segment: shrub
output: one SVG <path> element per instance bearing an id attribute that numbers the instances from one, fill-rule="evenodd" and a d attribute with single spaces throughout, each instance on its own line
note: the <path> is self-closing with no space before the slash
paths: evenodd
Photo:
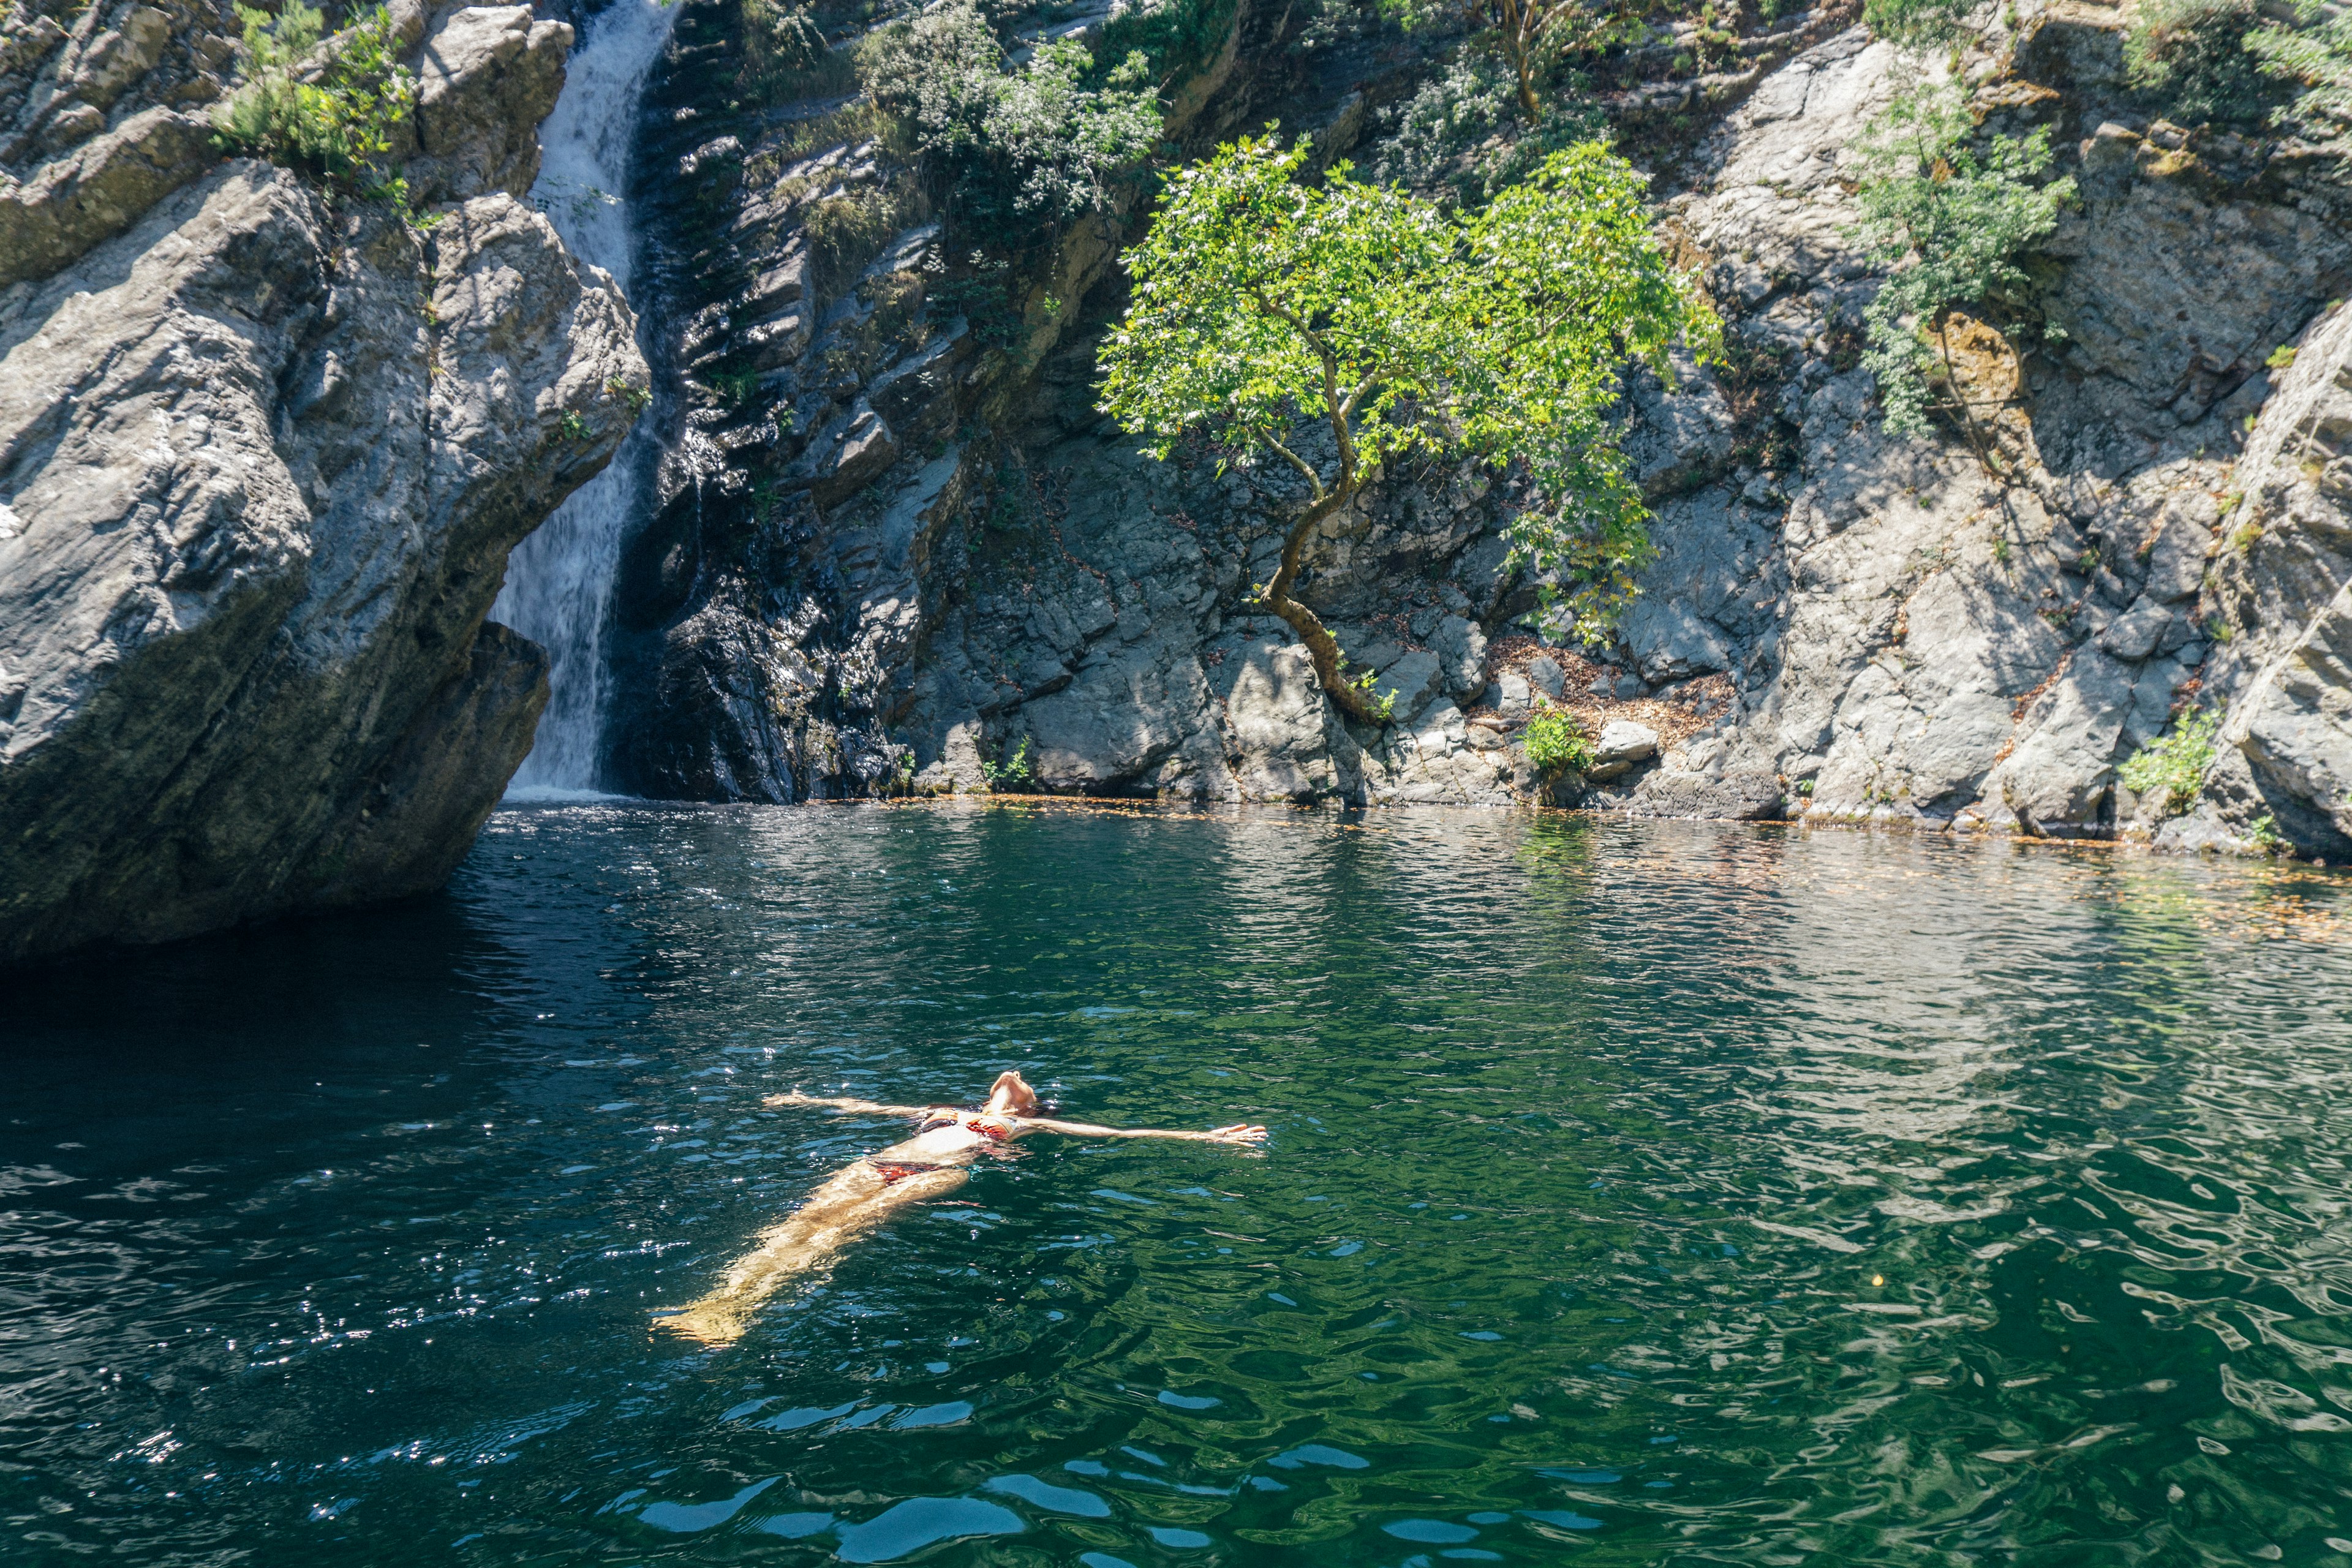
<path id="1" fill-rule="evenodd" d="M 2247 37 L 2259 20 L 2254 0 L 2140 0 L 2126 37 L 2125 50 L 2130 81 L 2159 96 L 2171 118 L 2187 124 L 2258 119 L 2276 94 L 2257 57 L 2247 48 Z"/>
<path id="2" fill-rule="evenodd" d="M 1865 131 L 1858 150 L 1862 221 L 1857 232 L 1890 276 L 1864 312 L 1871 346 L 1863 362 L 1877 377 L 1888 431 L 1916 437 L 1930 428 L 1929 370 L 1938 368 L 1949 390 L 1947 407 L 1957 414 L 1980 459 L 1990 463 L 1971 412 L 1950 374 L 1948 353 L 1936 368 L 1925 333 L 1939 333 L 1948 314 L 2028 281 L 2016 258 L 2053 229 L 2059 211 L 2074 195 L 2070 177 L 2038 186 L 2032 183 L 2052 163 L 2047 128 L 2023 138 L 1992 137 L 1980 153 L 1973 143 L 1977 126 L 1960 87 L 1925 86 L 1899 95 Z"/>
<path id="3" fill-rule="evenodd" d="M 1009 753 L 1002 753 L 1002 763 L 982 759 L 980 765 L 989 789 L 993 793 L 1024 793 L 1035 788 L 1036 781 L 1029 758 L 1030 740 L 1024 735 Z"/>
<path id="4" fill-rule="evenodd" d="M 738 76 L 738 88 L 748 95 L 770 103 L 847 95 L 856 89 L 856 73 L 849 55 L 830 48 L 823 29 L 806 11 L 791 8 L 781 0 L 743 0 L 740 12 L 743 65 Z"/>
<path id="5" fill-rule="evenodd" d="M 1069 219 L 1109 205 L 1119 181 L 1139 167 L 1159 136 L 1160 114 L 1148 58 L 1136 51 L 1091 87 L 1095 57 L 1080 44 L 1064 39 L 1042 45 L 1018 69 L 1007 69 L 1003 47 L 972 0 L 955 2 L 876 31 L 860 47 L 859 71 L 877 107 L 901 119 L 949 220 L 963 234 L 995 249 L 1016 254 L 1048 242 Z"/>
<path id="6" fill-rule="evenodd" d="M 1105 26 L 1102 41 L 1105 57 L 1125 60 L 1140 52 L 1152 76 L 1160 81 L 1179 81 L 1205 68 L 1222 50 L 1232 30 L 1239 0 L 1143 0 L 1118 12 Z"/>
<path id="7" fill-rule="evenodd" d="M 1864 0 L 1863 17 L 1866 26 L 1878 36 L 1916 47 L 1949 44 L 1960 38 L 1967 30 L 1964 23 L 1969 12 L 1974 9 L 1975 0 Z"/>
<path id="8" fill-rule="evenodd" d="M 1522 732 L 1522 741 L 1528 761 L 1546 775 L 1555 775 L 1564 771 L 1587 772 L 1594 763 L 1593 742 L 1574 713 L 1548 704 L 1528 721 Z"/>
<path id="9" fill-rule="evenodd" d="M 2118 770 L 2122 782 L 2137 795 L 2163 794 L 2163 814 L 2169 816 L 2185 811 L 2197 798 L 2204 775 L 2218 755 L 2215 741 L 2221 721 L 2220 713 L 2191 711 L 2181 716 L 2169 734 L 2151 741 L 2137 750 Z"/>
<path id="10" fill-rule="evenodd" d="M 2277 120 L 2286 128 L 2316 135 L 2335 134 L 2352 125 L 2352 12 L 2311 0 L 2304 0 L 2293 23 L 2269 23 L 2245 34 L 2244 46 L 2269 76 L 2301 86 L 2301 93 L 2278 111 Z"/>
<path id="11" fill-rule="evenodd" d="M 322 34 L 322 13 L 303 0 L 289 0 L 276 17 L 256 7 L 237 5 L 249 78 L 217 113 L 215 133 L 225 149 L 303 168 L 340 184 L 392 196 L 404 207 L 405 184 L 386 178 L 378 161 L 394 146 L 393 133 L 408 114 L 415 96 L 415 79 L 397 65 L 398 41 L 387 12 L 381 5 L 336 37 L 327 58 L 305 81 L 299 77 Z"/>

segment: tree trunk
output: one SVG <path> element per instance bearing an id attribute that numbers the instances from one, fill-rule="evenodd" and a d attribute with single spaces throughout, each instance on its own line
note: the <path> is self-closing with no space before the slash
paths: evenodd
<path id="1" fill-rule="evenodd" d="M 1529 50 L 1526 43 L 1516 41 L 1511 52 L 1516 71 L 1517 101 L 1531 128 L 1539 123 L 1541 119 L 1539 104 L 1532 87 Z"/>
<path id="2" fill-rule="evenodd" d="M 1335 637 L 1312 611 L 1288 593 L 1298 571 L 1305 544 L 1321 521 L 1341 509 L 1355 492 L 1348 489 L 1332 491 L 1308 508 L 1293 523 L 1286 538 L 1278 570 L 1262 595 L 1262 602 L 1293 628 L 1308 650 L 1313 666 L 1327 695 L 1342 711 L 1365 723 L 1384 728 L 1391 720 L 1380 702 L 1365 690 L 1346 680 L 1340 671 L 1345 658 Z"/>

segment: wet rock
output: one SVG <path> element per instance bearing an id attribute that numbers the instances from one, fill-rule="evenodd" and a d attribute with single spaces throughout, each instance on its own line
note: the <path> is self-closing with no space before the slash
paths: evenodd
<path id="1" fill-rule="evenodd" d="M 1611 799 L 1610 807 L 1638 816 L 1754 821 L 1776 820 L 1783 815 L 1783 793 L 1775 774 L 1756 771 L 1714 775 L 1706 773 L 1661 767 L 1643 776 L 1626 797 Z"/>

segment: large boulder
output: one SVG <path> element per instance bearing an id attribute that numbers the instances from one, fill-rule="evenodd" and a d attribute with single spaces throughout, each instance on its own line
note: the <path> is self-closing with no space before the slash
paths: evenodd
<path id="1" fill-rule="evenodd" d="M 529 747 L 547 691 L 544 653 L 487 618 L 511 547 L 605 462 L 629 424 L 646 376 L 628 307 L 604 274 L 575 266 L 550 224 L 520 199 L 537 165 L 536 126 L 560 89 L 570 30 L 516 7 L 450 11 L 432 29 L 418 0 L 394 0 L 393 32 L 424 81 L 408 172 L 413 200 L 445 203 L 428 232 L 379 202 L 324 193 L 310 177 L 250 160 L 221 161 L 205 107 L 232 87 L 226 11 L 100 0 L 73 30 L 8 24 L 0 110 L 15 132 L 0 142 L 0 963 L 94 943 L 162 941 L 294 910 L 352 904 L 422 891 L 446 878 Z"/>
<path id="2" fill-rule="evenodd" d="M 535 20 L 530 5 L 467 6 L 445 13 L 426 35 L 418 57 L 418 88 L 413 124 L 420 153 L 405 165 L 414 201 L 457 201 L 496 191 L 525 196 L 541 167 L 538 125 L 553 108 L 565 79 L 564 64 L 574 33 L 564 22 Z"/>
<path id="3" fill-rule="evenodd" d="M 159 941 L 300 907 L 344 904 L 417 891 L 445 878 L 525 752 L 546 691 L 539 651 L 484 622 L 510 548 L 604 463 L 631 418 L 611 388 L 644 379 L 626 306 L 601 275 L 582 276 L 544 218 L 501 193 L 448 213 L 430 248 L 384 212 L 337 214 L 297 174 L 239 161 L 191 186 L 37 294 L 0 342 L 0 444 L 8 499 L 0 561 L 0 816 L 9 834 L 0 878 L 0 961 L 101 941 Z"/>

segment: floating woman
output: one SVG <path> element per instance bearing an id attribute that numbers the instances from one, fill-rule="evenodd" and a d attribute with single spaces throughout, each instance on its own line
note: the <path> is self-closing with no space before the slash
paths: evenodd
<path id="1" fill-rule="evenodd" d="M 717 1290 L 661 1320 L 661 1326 L 707 1344 L 722 1345 L 740 1338 L 761 1305 L 788 1280 L 821 1268 L 833 1255 L 901 1207 L 946 1195 L 965 1182 L 971 1163 L 981 1153 L 1034 1133 L 1051 1132 L 1084 1137 L 1161 1138 L 1247 1145 L 1264 1142 L 1265 1128 L 1242 1122 L 1205 1131 L 1120 1129 L 1038 1117 L 1038 1097 L 1017 1071 L 1006 1071 L 998 1077 L 986 1103 L 977 1110 L 884 1105 L 856 1099 L 811 1097 L 795 1092 L 766 1097 L 769 1106 L 823 1106 L 845 1113 L 908 1117 L 919 1122 L 916 1136 L 856 1161 L 827 1180 L 793 1214 L 759 1237 L 759 1246 L 730 1267 Z"/>

